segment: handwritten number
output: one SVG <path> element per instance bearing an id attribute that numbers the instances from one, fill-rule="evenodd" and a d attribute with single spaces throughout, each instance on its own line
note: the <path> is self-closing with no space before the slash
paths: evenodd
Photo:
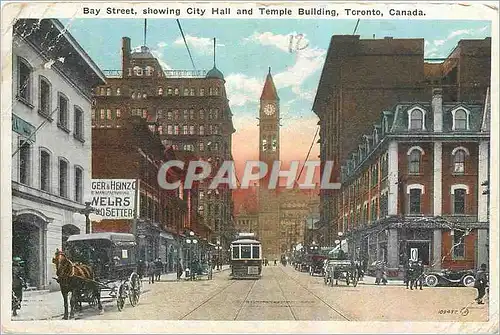
<path id="1" fill-rule="evenodd" d="M 306 49 L 308 47 L 308 43 L 307 42 L 304 44 L 300 43 L 303 41 L 304 35 L 300 33 L 300 34 L 293 35 L 293 34 L 290 35 L 289 44 L 289 52 L 291 53 Z M 295 41 L 295 47 L 294 44 L 294 39 Z"/>

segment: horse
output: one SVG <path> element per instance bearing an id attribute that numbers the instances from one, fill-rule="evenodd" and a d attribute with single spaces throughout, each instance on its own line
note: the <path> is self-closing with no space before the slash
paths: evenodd
<path id="1" fill-rule="evenodd" d="M 84 289 L 90 290 L 96 300 L 99 311 L 102 311 L 102 307 L 100 299 L 100 289 L 98 284 L 95 280 L 94 272 L 90 266 L 83 264 L 75 264 L 67 258 L 63 251 L 56 250 L 54 258 L 52 260 L 56 267 L 56 279 L 60 286 L 64 304 L 64 315 L 63 319 L 68 320 L 68 294 L 71 292 L 69 319 L 74 317 L 74 310 L 77 304 L 80 303 L 79 298 Z"/>

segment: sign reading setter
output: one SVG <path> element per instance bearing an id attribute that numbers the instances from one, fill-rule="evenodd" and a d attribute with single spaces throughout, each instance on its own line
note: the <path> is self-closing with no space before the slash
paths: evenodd
<path id="1" fill-rule="evenodd" d="M 91 206 L 96 209 L 96 214 L 103 217 L 105 219 L 134 219 L 134 211 L 135 193 L 137 189 L 137 184 L 135 179 L 93 179 L 91 182 L 91 193 L 92 199 Z"/>

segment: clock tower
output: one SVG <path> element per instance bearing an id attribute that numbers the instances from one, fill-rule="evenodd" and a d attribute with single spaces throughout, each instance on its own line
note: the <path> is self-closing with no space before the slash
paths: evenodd
<path id="1" fill-rule="evenodd" d="M 269 69 L 260 99 L 259 124 L 259 160 L 266 163 L 268 166 L 268 176 L 274 162 L 279 160 L 280 143 L 279 138 L 279 99 L 273 80 L 271 73 L 271 67 Z"/>
<path id="2" fill-rule="evenodd" d="M 280 205 L 278 195 L 276 191 L 268 188 L 270 173 L 274 162 L 280 159 L 279 123 L 280 119 L 279 100 L 271 73 L 271 69 L 269 68 L 260 99 L 259 118 L 259 160 L 268 164 L 268 171 L 265 177 L 260 180 L 258 196 L 259 198 L 259 238 L 262 244 L 262 252 L 264 257 L 270 260 L 279 260 L 281 255 L 279 242 L 280 232 L 279 221 L 280 223 Z"/>

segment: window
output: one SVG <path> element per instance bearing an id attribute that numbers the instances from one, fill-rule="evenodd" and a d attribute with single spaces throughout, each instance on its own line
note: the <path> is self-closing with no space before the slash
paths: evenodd
<path id="1" fill-rule="evenodd" d="M 185 144 L 184 146 L 184 150 L 187 151 L 194 151 L 194 146 L 191 144 Z"/>
<path id="2" fill-rule="evenodd" d="M 106 91 L 104 87 L 101 87 L 100 90 L 100 95 L 103 96 L 105 95 Z"/>
<path id="3" fill-rule="evenodd" d="M 465 214 L 465 204 L 466 190 L 464 189 L 455 189 L 453 195 L 453 214 Z"/>
<path id="4" fill-rule="evenodd" d="M 146 66 L 145 71 L 145 75 L 148 76 L 152 76 L 154 71 L 154 68 L 150 66 Z"/>
<path id="5" fill-rule="evenodd" d="M 39 112 L 45 115 L 48 116 L 51 114 L 51 86 L 48 80 L 40 75 L 39 86 Z"/>
<path id="6" fill-rule="evenodd" d="M 216 87 L 214 89 L 214 95 L 219 95 L 219 89 L 220 88 Z"/>
<path id="7" fill-rule="evenodd" d="M 116 109 L 116 117 L 117 119 L 121 117 L 121 110 L 120 109 Z"/>
<path id="8" fill-rule="evenodd" d="M 377 185 L 378 181 L 378 165 L 376 164 L 372 166 L 371 184 L 371 186 L 373 186 Z"/>
<path id="9" fill-rule="evenodd" d="M 242 245 L 241 248 L 241 258 L 251 258 L 251 246 L 247 245 Z"/>
<path id="10" fill-rule="evenodd" d="M 188 135 L 188 126 L 187 125 L 183 125 L 183 135 Z"/>
<path id="11" fill-rule="evenodd" d="M 20 159 L 19 164 L 19 182 L 23 184 L 29 184 L 30 175 L 31 161 L 31 144 L 27 141 L 21 140 L 19 145 L 20 145 L 19 155 Z"/>
<path id="12" fill-rule="evenodd" d="M 143 75 L 143 71 L 142 68 L 141 68 L 137 66 L 136 65 L 133 69 L 134 73 L 134 75 L 138 76 L 142 76 Z"/>
<path id="13" fill-rule="evenodd" d="M 174 91 L 174 95 L 179 95 L 179 88 L 175 88 Z"/>
<path id="14" fill-rule="evenodd" d="M 105 111 L 106 110 L 102 109 L 100 111 L 100 119 L 103 120 L 105 119 Z"/>
<path id="15" fill-rule="evenodd" d="M 203 109 L 199 111 L 199 116 L 200 120 L 204 120 L 204 110 Z"/>
<path id="16" fill-rule="evenodd" d="M 208 113 L 208 120 L 212 120 L 213 118 L 213 111 L 211 108 Z"/>
<path id="17" fill-rule="evenodd" d="M 420 167 L 421 153 L 418 149 L 414 149 L 410 152 L 409 159 L 409 170 L 408 170 L 410 174 L 416 174 L 420 173 Z"/>
<path id="18" fill-rule="evenodd" d="M 112 95 L 112 91 L 111 88 L 108 87 L 106 90 L 106 94 L 107 96 L 111 96 Z"/>
<path id="19" fill-rule="evenodd" d="M 453 231 L 453 237 L 452 235 L 453 241 L 453 258 L 465 258 L 465 238 L 466 236 L 464 231 L 454 230 Z"/>
<path id="20" fill-rule="evenodd" d="M 80 108 L 75 106 L 74 111 L 74 137 L 78 139 L 83 140 L 83 116 L 83 112 Z"/>
<path id="21" fill-rule="evenodd" d="M 167 120 L 170 121 L 174 118 L 173 117 L 172 111 L 168 111 L 167 114 Z"/>
<path id="22" fill-rule="evenodd" d="M 421 195 L 422 191 L 419 189 L 410 189 L 409 198 L 409 213 L 412 214 L 421 214 Z"/>
<path id="23" fill-rule="evenodd" d="M 461 109 L 460 109 L 456 111 L 454 115 L 454 130 L 466 130 L 467 128 L 467 114 L 465 110 Z"/>
<path id="24" fill-rule="evenodd" d="M 209 89 L 209 95 L 212 96 L 213 94 L 213 89 L 211 86 Z"/>
<path id="25" fill-rule="evenodd" d="M 96 111 L 95 109 L 91 109 L 91 119 L 94 120 L 96 119 Z"/>
<path id="26" fill-rule="evenodd" d="M 47 151 L 43 150 L 40 153 L 40 189 L 45 191 L 50 192 L 50 155 Z"/>
<path id="27" fill-rule="evenodd" d="M 214 112 L 214 118 L 216 121 L 219 117 L 219 109 L 215 109 Z"/>
<path id="28" fill-rule="evenodd" d="M 106 118 L 107 120 L 111 120 L 112 116 L 112 113 L 110 109 L 107 109 L 106 112 Z"/>
<path id="29" fill-rule="evenodd" d="M 202 125 L 200 125 L 199 128 L 199 135 L 204 135 L 205 134 L 204 130 L 204 126 Z"/>
<path id="30" fill-rule="evenodd" d="M 167 133 L 168 135 L 172 135 L 173 133 L 173 126 L 171 125 L 167 125 Z"/>
<path id="31" fill-rule="evenodd" d="M 59 161 L 59 195 L 62 197 L 67 197 L 68 195 L 67 189 L 68 187 L 68 164 L 65 160 L 61 159 Z"/>
<path id="32" fill-rule="evenodd" d="M 28 62 L 22 58 L 18 56 L 18 96 L 26 101 L 26 102 L 30 102 L 31 98 L 31 75 L 32 69 Z"/>
<path id="33" fill-rule="evenodd" d="M 143 109 L 142 112 L 142 117 L 145 119 L 147 119 L 148 115 L 148 111 L 145 109 Z"/>
<path id="34" fill-rule="evenodd" d="M 183 118 L 184 120 L 188 120 L 189 119 L 189 115 L 188 110 L 184 110 L 183 113 Z"/>
<path id="35" fill-rule="evenodd" d="M 188 88 L 184 88 L 183 95 L 185 96 L 189 96 L 189 89 Z"/>
<path id="36" fill-rule="evenodd" d="M 118 86 L 116 89 L 116 96 L 120 96 L 121 94 L 121 90 Z"/>
<path id="37" fill-rule="evenodd" d="M 204 88 L 200 88 L 199 90 L 199 94 L 200 96 L 204 96 L 205 94 L 205 89 Z"/>
<path id="38" fill-rule="evenodd" d="M 239 255 L 239 246 L 233 246 L 232 249 L 232 257 L 233 259 L 237 259 L 240 258 Z"/>
<path id="39" fill-rule="evenodd" d="M 195 127 L 194 125 L 190 125 L 189 128 L 189 134 L 191 135 L 195 135 Z"/>
<path id="40" fill-rule="evenodd" d="M 412 110 L 410 114 L 410 129 L 413 130 L 422 130 L 423 128 L 423 115 L 422 111 L 418 110 Z"/>
<path id="41" fill-rule="evenodd" d="M 260 258 L 260 248 L 257 244 L 257 246 L 252 246 L 252 258 Z"/>
<path id="42" fill-rule="evenodd" d="M 174 120 L 177 120 L 175 121 L 179 120 L 179 112 L 180 111 L 176 110 L 174 112 Z"/>
<path id="43" fill-rule="evenodd" d="M 465 173 L 465 155 L 466 155 L 464 150 L 457 150 L 454 155 L 453 160 L 453 172 L 458 174 L 462 174 Z"/>
<path id="44" fill-rule="evenodd" d="M 75 201 L 81 203 L 83 202 L 83 172 L 82 168 L 78 167 L 75 167 Z"/>
<path id="45" fill-rule="evenodd" d="M 371 203 L 370 209 L 371 217 L 371 222 L 373 222 L 377 220 L 377 200 L 375 199 L 373 199 Z"/>
<path id="46" fill-rule="evenodd" d="M 134 92 L 132 92 L 131 97 L 132 99 L 136 99 L 136 93 Z"/>
<path id="47" fill-rule="evenodd" d="M 60 93 L 59 94 L 58 99 L 59 117 L 58 121 L 58 125 L 65 129 L 69 128 L 68 127 L 68 100 L 65 96 Z"/>
<path id="48" fill-rule="evenodd" d="M 180 129 L 179 125 L 175 125 L 174 128 L 174 135 L 179 135 Z"/>
<path id="49" fill-rule="evenodd" d="M 382 156 L 381 167 L 381 178 L 384 178 L 388 176 L 388 155 L 387 153 Z"/>
<path id="50" fill-rule="evenodd" d="M 189 116 L 190 116 L 190 120 L 194 120 L 195 118 L 195 111 L 191 109 L 189 113 L 190 113 Z"/>
<path id="51" fill-rule="evenodd" d="M 195 96 L 195 88 L 191 88 L 190 90 L 190 94 L 191 96 Z"/>
<path id="52" fill-rule="evenodd" d="M 163 94 L 163 89 L 164 88 L 160 87 L 158 89 L 158 95 L 162 96 Z"/>
<path id="53" fill-rule="evenodd" d="M 199 151 L 204 151 L 204 142 L 199 142 Z M 200 197 L 201 199 L 201 194 Z"/>
<path id="54" fill-rule="evenodd" d="M 163 135 L 163 127 L 162 126 L 158 126 L 157 130 L 160 135 Z"/>
<path id="55" fill-rule="evenodd" d="M 173 93 L 173 89 L 170 87 L 168 87 L 167 90 L 167 95 L 171 96 Z"/>

